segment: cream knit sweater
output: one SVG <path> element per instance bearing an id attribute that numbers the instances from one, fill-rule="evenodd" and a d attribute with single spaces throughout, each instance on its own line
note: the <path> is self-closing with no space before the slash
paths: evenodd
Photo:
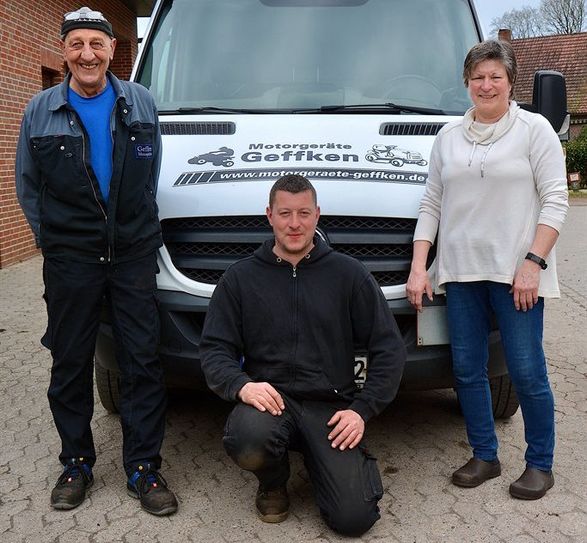
<path id="1" fill-rule="evenodd" d="M 494 125 L 478 127 L 473 121 L 473 108 L 467 111 L 463 119 L 445 125 L 439 133 L 432 148 L 428 182 L 421 203 L 414 239 L 434 242 L 437 234 L 437 257 L 430 272 L 435 291 L 443 294 L 445 282 L 493 281 L 512 285 L 515 272 L 521 264 L 533 241 L 537 224 L 545 224 L 560 232 L 568 209 L 565 164 L 562 148 L 557 136 L 545 117 L 521 109 L 512 100 L 508 113 Z M 554 248 L 547 257 L 548 269 L 541 272 L 539 297 L 560 297 Z"/>

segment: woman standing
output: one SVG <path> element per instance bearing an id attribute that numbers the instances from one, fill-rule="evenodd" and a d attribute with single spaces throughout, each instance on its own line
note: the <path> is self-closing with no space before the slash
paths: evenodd
<path id="1" fill-rule="evenodd" d="M 452 482 L 457 486 L 473 487 L 501 474 L 487 373 L 488 339 L 492 314 L 497 318 L 509 372 L 519 399 L 525 426 L 526 468 L 521 477 L 510 485 L 510 495 L 523 499 L 539 499 L 555 484 L 552 472 L 554 444 L 554 402 L 548 379 L 542 343 L 544 297 L 559 297 L 554 247 L 568 209 L 564 155 L 557 135 L 544 117 L 520 109 L 512 98 L 517 72 L 515 54 L 510 44 L 502 41 L 487 41 L 473 46 L 465 59 L 463 77 L 474 105 L 461 120 L 447 124 L 439 133 L 432 150 L 429 176 L 414 237 L 414 254 L 407 286 L 408 299 L 416 309 L 421 310 L 424 292 L 432 300 L 432 283 L 426 270 L 426 259 L 431 245 L 437 236 L 436 293 L 446 292 L 453 365 L 457 392 L 466 423 L 468 438 L 474 457 L 452 474 Z"/>

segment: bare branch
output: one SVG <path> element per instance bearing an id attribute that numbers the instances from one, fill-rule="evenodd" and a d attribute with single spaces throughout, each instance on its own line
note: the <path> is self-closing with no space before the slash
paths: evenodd
<path id="1" fill-rule="evenodd" d="M 513 39 L 525 38 L 544 35 L 544 26 L 541 14 L 539 10 L 535 8 L 525 6 L 519 9 L 513 9 L 505 13 L 500 17 L 494 18 L 491 23 L 491 36 L 496 37 L 500 29 L 507 28 L 511 30 Z"/>
<path id="2" fill-rule="evenodd" d="M 550 34 L 571 34 L 581 32 L 586 26 L 587 4 L 587 0 L 542 0 L 540 7 L 540 12 L 544 21 L 546 31 Z"/>
<path id="3" fill-rule="evenodd" d="M 542 0 L 539 9 L 526 6 L 506 12 L 502 16 L 492 19 L 490 29 L 491 37 L 496 37 L 500 29 L 507 28 L 511 30 L 513 39 L 525 38 L 551 34 L 572 34 L 587 29 L 587 0 Z"/>

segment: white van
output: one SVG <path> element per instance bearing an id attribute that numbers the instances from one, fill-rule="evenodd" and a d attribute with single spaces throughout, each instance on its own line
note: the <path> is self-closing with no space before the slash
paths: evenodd
<path id="1" fill-rule="evenodd" d="M 198 345 L 208 303 L 218 279 L 230 264 L 249 254 L 272 233 L 264 213 L 271 185 L 283 174 L 296 173 L 309 177 L 317 190 L 321 213 L 318 234 L 337 250 L 360 259 L 375 276 L 402 331 L 409 355 L 402 383 L 407 390 L 453 387 L 443 297 L 439 297 L 418 316 L 406 300 L 405 289 L 412 253 L 412 237 L 427 176 L 428 159 L 435 135 L 444 124 L 463 114 L 470 104 L 462 79 L 462 63 L 469 48 L 481 39 L 481 30 L 471 0 L 161 0 L 156 4 L 132 78 L 150 89 L 158 105 L 163 142 L 163 159 L 157 197 L 164 240 L 159 256 L 158 294 L 161 317 L 160 355 L 169 386 L 192 387 L 202 383 Z M 105 315 L 96 350 L 97 387 L 104 407 L 115 412 L 118 401 L 117 371 L 108 319 Z M 519 406 L 503 360 L 498 331 L 491 334 L 489 369 L 496 417 L 510 417 Z M 366 361 L 357 348 L 357 375 L 359 382 Z"/>

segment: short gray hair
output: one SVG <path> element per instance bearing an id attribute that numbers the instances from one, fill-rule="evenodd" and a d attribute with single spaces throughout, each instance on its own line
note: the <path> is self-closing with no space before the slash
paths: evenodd
<path id="1" fill-rule="evenodd" d="M 509 42 L 500 40 L 486 40 L 472 47 L 465 58 L 463 70 L 463 82 L 467 88 L 469 80 L 473 71 L 479 63 L 488 60 L 495 60 L 501 63 L 505 68 L 509 82 L 511 86 L 510 99 L 514 98 L 514 86 L 516 82 L 518 74 L 518 69 L 517 62 L 514 50 L 512 46 Z"/>

